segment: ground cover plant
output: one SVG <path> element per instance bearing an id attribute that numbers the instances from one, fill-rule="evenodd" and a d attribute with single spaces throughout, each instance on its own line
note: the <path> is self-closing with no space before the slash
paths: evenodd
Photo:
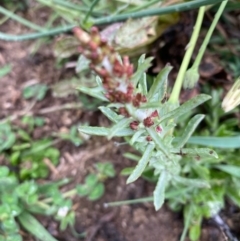
<path id="1" fill-rule="evenodd" d="M 236 157 L 239 139 L 236 129 L 238 122 L 233 112 L 229 113 L 230 119 L 222 112 L 219 104 L 222 93 L 206 90 L 207 94 L 199 94 L 180 104 L 180 88 L 193 89 L 199 80 L 199 67 L 212 33 L 228 1 L 190 1 L 171 6 L 166 5 L 160 8 L 138 11 L 156 3 L 156 1 L 145 2 L 141 5 L 137 6 L 131 3 L 120 3 L 106 5 L 113 15 L 109 17 L 104 16 L 106 9 L 97 0 L 83 7 L 75 3 L 58 1 L 55 3 L 41 0 L 40 2 L 54 9 L 58 15 L 63 16 L 70 25 L 50 30 L 43 29 L 26 21 L 16 15 L 12 15 L 16 19 L 27 26 L 40 32 L 20 36 L 16 36 L 0 33 L 0 38 L 7 40 L 22 40 L 53 35 L 68 30 L 73 29 L 76 38 L 68 37 L 58 42 L 55 51 L 60 59 L 59 65 L 64 64 L 65 59 L 76 53 L 76 43 L 81 54 L 78 60 L 77 67 L 78 77 L 88 76 L 89 80 L 77 85 L 77 90 L 100 100 L 94 103 L 93 108 L 99 105 L 99 110 L 114 124 L 110 127 L 79 126 L 78 129 L 81 134 L 104 136 L 109 140 L 115 137 L 120 137 L 137 151 L 138 155 L 126 154 L 137 162 L 136 166 L 123 169 L 122 174 L 129 175 L 126 183 L 133 183 L 141 176 L 156 183 L 155 189 L 152 197 L 134 201 L 139 202 L 152 200 L 156 211 L 161 208 L 165 200 L 171 209 L 178 211 L 183 210 L 184 216 L 184 228 L 180 239 L 184 240 L 187 234 L 192 241 L 200 239 L 202 220 L 206 218 L 212 218 L 219 223 L 221 219 L 219 215 L 220 210 L 224 208 L 225 198 L 229 198 L 235 205 L 240 206 L 239 185 L 239 161 Z M 134 67 L 128 57 L 121 57 L 119 53 L 134 57 L 147 50 L 146 46 L 152 43 L 162 32 L 175 23 L 178 15 L 169 15 L 167 19 L 161 18 L 165 25 L 161 29 L 157 29 L 159 18 L 149 16 L 148 21 L 134 20 L 128 20 L 126 29 L 122 28 L 119 35 L 112 41 L 106 41 L 97 28 L 92 26 L 126 19 L 130 16 L 135 18 L 179 11 L 200 7 L 194 30 L 172 89 L 167 80 L 173 67 L 168 64 L 160 70 L 155 78 L 150 78 L 147 72 L 152 63 L 153 58 L 141 55 Z M 17 220 L 29 231 L 20 216 L 24 216 L 29 223 L 34 217 L 28 215 L 33 209 L 29 205 L 39 204 L 42 193 L 38 193 L 42 186 L 36 181 L 27 179 L 46 178 L 48 169 L 43 175 L 37 174 L 28 165 L 26 169 L 20 162 L 25 155 L 33 168 L 39 171 L 42 164 L 42 160 L 46 157 L 56 164 L 55 160 L 59 154 L 57 149 L 49 149 L 56 153 L 50 157 L 45 149 L 45 156 L 37 156 L 30 150 L 31 158 L 24 153 L 24 149 L 29 147 L 30 137 L 23 132 L 18 134 L 23 144 L 14 147 L 15 137 L 9 124 L 1 124 L 3 132 L 2 149 L 10 159 L 11 163 L 20 169 L 20 179 L 16 180 L 8 166 L 2 166 L 2 180 L 10 180 L 12 195 L 16 197 L 14 203 L 18 208 L 18 212 L 11 216 L 11 211 L 1 218 L 2 228 L 2 236 L 14 240 L 15 236 L 20 240 L 19 232 L 15 220 Z M 109 177 L 114 177 L 115 171 L 110 163 L 96 163 L 93 173 L 87 175 L 84 181 L 73 190 L 68 192 L 71 197 L 77 194 L 90 200 L 95 200 L 103 196 L 105 187 L 103 181 Z M 67 225 L 74 226 L 74 214 L 71 199 L 63 202 L 54 197 L 55 193 L 50 191 L 51 195 L 42 199 L 53 202 L 51 207 L 53 211 L 46 214 L 58 215 L 54 218 L 61 220 L 60 228 L 64 229 Z M 205 4 L 212 4 L 217 2 L 221 4 L 210 28 L 206 35 L 192 67 L 189 65 L 202 23 L 205 10 Z M 222 106 L 225 111 L 230 111 L 239 104 L 239 81 L 236 82 L 223 100 Z M 131 44 L 121 46 L 122 42 L 121 35 L 127 35 L 129 30 L 137 24 L 141 27 L 148 25 L 141 34 L 139 42 L 127 40 Z M 42 101 L 48 89 L 45 85 L 36 85 L 35 88 L 26 88 L 23 92 L 25 99 L 34 98 L 38 101 Z M 54 134 L 53 136 L 72 141 L 76 145 L 82 144 L 81 140 L 76 135 L 76 125 L 69 134 Z M 29 190 L 33 190 L 33 200 L 29 204 L 28 195 L 19 194 L 22 186 Z M 200 106 L 205 102 L 204 107 L 214 111 L 210 114 L 202 115 Z M 25 119 L 31 130 L 40 120 Z M 76 27 L 76 17 L 80 10 L 84 13 L 78 21 L 82 28 Z M 35 235 L 42 240 L 55 240 L 46 233 L 45 237 Z M 58 190 L 56 195 L 62 200 L 66 195 Z M 9 12 L 1 7 L 0 11 L 10 17 Z M 127 201 L 116 204 L 110 202 L 109 206 L 130 203 Z M 233 150 L 229 153 L 217 148 L 227 148 Z M 236 239 L 233 235 L 225 230 L 230 239 Z M 198 136 L 191 137 L 197 128 Z M 11 222 L 12 226 L 8 229 L 7 222 Z M 3 71 L 3 75 L 7 74 L 10 69 Z M 34 150 L 34 142 L 30 141 Z M 63 51 L 67 44 L 68 50 Z M 49 184 L 56 188 L 55 183 Z M 64 212 L 61 217 L 57 214 Z M 117 5 L 118 12 L 114 11 Z M 85 96 L 80 99 L 84 102 Z M 8 195 L 2 190 L 4 196 Z M 199 125 L 204 120 L 203 124 Z"/>

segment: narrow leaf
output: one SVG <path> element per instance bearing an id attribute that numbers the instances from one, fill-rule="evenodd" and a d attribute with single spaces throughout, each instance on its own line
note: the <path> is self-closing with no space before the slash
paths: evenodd
<path id="1" fill-rule="evenodd" d="M 152 152 L 155 147 L 156 146 L 152 144 L 148 144 L 144 153 L 142 157 L 139 161 L 137 165 L 127 180 L 127 184 L 133 182 L 139 178 L 145 169 L 149 161 Z"/>
<path id="2" fill-rule="evenodd" d="M 229 165 L 216 165 L 215 167 L 233 176 L 240 178 L 240 168 L 239 166 Z"/>
<path id="3" fill-rule="evenodd" d="M 197 127 L 200 122 L 201 122 L 204 117 L 204 115 L 200 115 L 200 114 L 195 116 L 188 122 L 187 126 L 184 131 L 183 135 L 178 139 L 178 143 L 174 146 L 177 148 L 181 148 L 186 144 L 188 140 L 191 136 Z"/>
<path id="4" fill-rule="evenodd" d="M 159 102 L 153 101 L 155 102 L 149 102 L 141 104 L 142 105 L 138 108 L 142 109 L 157 108 L 161 107 L 162 103 L 161 105 L 161 102 L 157 101 Z"/>
<path id="5" fill-rule="evenodd" d="M 104 93 L 104 89 L 99 87 L 93 88 L 89 88 L 82 86 L 78 88 L 78 90 L 86 94 L 96 98 L 104 101 L 108 101 L 108 99 L 104 96 L 103 91 Z"/>
<path id="6" fill-rule="evenodd" d="M 172 68 L 172 66 L 168 65 L 165 68 L 160 71 L 153 84 L 147 96 L 148 101 L 153 102 L 159 102 L 164 98 L 166 91 L 167 86 L 167 82 L 168 76 Z"/>
<path id="7" fill-rule="evenodd" d="M 81 132 L 90 135 L 105 136 L 109 136 L 109 132 L 110 130 L 109 128 L 101 127 L 82 126 L 81 126 L 77 129 Z M 115 135 L 116 137 L 129 136 L 133 135 L 134 133 L 134 131 L 132 129 L 128 128 L 123 128 L 123 129 L 116 132 Z"/>
<path id="8" fill-rule="evenodd" d="M 187 113 L 198 106 L 211 98 L 211 96 L 205 94 L 201 94 L 197 96 L 184 103 L 184 104 L 172 111 L 165 115 L 161 120 L 161 122 L 164 121 L 171 119 L 176 119 L 182 115 Z"/>
<path id="9" fill-rule="evenodd" d="M 154 200 L 154 206 L 156 211 L 160 209 L 162 206 L 164 202 L 165 196 L 165 189 L 167 185 L 168 179 L 168 174 L 166 170 L 163 170 L 160 175 L 158 180 L 157 185 L 155 189 L 153 194 Z"/>
<path id="10" fill-rule="evenodd" d="M 141 157 L 137 155 L 127 152 L 128 153 L 124 153 L 123 157 L 124 155 L 124 157 L 137 162 L 141 159 Z"/>
<path id="11" fill-rule="evenodd" d="M 121 133 L 122 130 L 128 126 L 129 126 L 129 125 L 132 120 L 128 118 L 125 118 L 121 120 L 116 124 L 109 130 L 109 134 L 108 139 L 110 139 L 114 136 L 116 136 L 116 133 Z"/>
<path id="12" fill-rule="evenodd" d="M 133 145 L 145 131 L 144 129 L 140 130 L 139 130 L 136 132 L 135 133 L 132 137 L 130 141 L 130 144 Z"/>
<path id="13" fill-rule="evenodd" d="M 178 154 L 182 156 L 192 156 L 196 158 L 196 160 L 200 160 L 202 158 L 209 157 L 213 158 L 218 158 L 218 156 L 216 152 L 211 149 L 207 148 L 185 148 L 181 149 L 181 148 L 179 149 L 172 149 L 171 152 Z"/>
<path id="14" fill-rule="evenodd" d="M 162 139 L 161 138 L 157 133 L 155 129 L 151 127 L 152 128 L 147 128 L 147 130 L 149 134 L 153 140 L 156 144 L 159 149 L 167 156 L 169 156 L 169 152 L 167 148 L 164 144 Z"/>
<path id="15" fill-rule="evenodd" d="M 134 83 L 135 87 L 138 83 L 140 79 L 147 69 L 151 66 L 151 62 L 153 59 L 154 58 L 149 58 L 145 59 L 145 55 L 143 55 L 139 58 L 138 62 L 138 66 L 137 70 L 134 74 L 131 80 Z"/>
<path id="16" fill-rule="evenodd" d="M 38 220 L 29 213 L 25 211 L 18 216 L 18 219 L 22 226 L 30 233 L 38 239 L 39 239 L 42 241 L 59 241 L 53 237 L 38 221 Z"/>
<path id="17" fill-rule="evenodd" d="M 120 175 L 124 176 L 128 176 L 133 172 L 134 168 L 135 167 L 126 167 L 128 168 L 123 168 L 125 169 L 121 170 Z"/>
<path id="18" fill-rule="evenodd" d="M 98 127 L 84 126 L 80 126 L 79 128 L 78 126 L 78 131 L 83 133 L 86 134 L 91 135 L 104 136 L 108 136 L 109 130 L 109 128 L 102 127 Z"/>
<path id="19" fill-rule="evenodd" d="M 144 93 L 142 94 L 146 96 L 148 91 L 147 84 L 147 77 L 146 73 L 143 73 L 142 77 L 140 79 L 139 84 L 141 88 L 142 91 L 140 92 Z"/>
<path id="20" fill-rule="evenodd" d="M 201 145 L 214 147 L 219 148 L 240 148 L 240 134 L 239 136 L 227 137 L 207 137 L 197 136 L 191 137 L 188 141 L 189 144 L 196 144 Z"/>
<path id="21" fill-rule="evenodd" d="M 123 116 L 121 116 L 117 114 L 109 108 L 108 107 L 104 107 L 103 106 L 99 107 L 99 108 L 104 115 L 110 120 L 115 123 L 116 123 L 122 119 L 123 119 Z"/>
<path id="22" fill-rule="evenodd" d="M 200 188 L 210 188 L 210 186 L 208 182 L 201 179 L 194 179 L 181 177 L 179 176 L 175 176 L 173 179 L 177 182 L 182 184 L 188 187 L 190 186 Z"/>

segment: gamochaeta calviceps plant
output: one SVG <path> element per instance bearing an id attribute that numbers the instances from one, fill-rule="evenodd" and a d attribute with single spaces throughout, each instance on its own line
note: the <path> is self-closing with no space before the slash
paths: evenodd
<path id="1" fill-rule="evenodd" d="M 204 6 L 200 8 L 193 32 L 172 90 L 169 94 L 168 85 L 168 76 L 172 68 L 170 64 L 161 70 L 150 86 L 146 72 L 150 65 L 152 58 L 146 58 L 143 54 L 139 59 L 136 71 L 127 57 L 120 57 L 114 49 L 101 36 L 97 28 L 93 27 L 88 33 L 79 28 L 74 28 L 74 33 L 79 42 L 80 53 L 88 60 L 89 67 L 96 73 L 96 85 L 93 89 L 82 86 L 78 90 L 108 103 L 108 105 L 98 107 L 102 112 L 113 124 L 110 128 L 100 127 L 80 126 L 78 131 L 92 135 L 106 136 L 109 140 L 113 137 L 122 137 L 141 154 L 138 163 L 127 178 L 127 183 L 131 183 L 140 177 L 148 167 L 154 171 L 157 182 L 153 195 L 155 209 L 159 210 L 164 202 L 166 193 L 171 205 L 184 205 L 190 202 L 195 205 L 186 205 L 184 212 L 185 223 L 181 241 L 185 238 L 188 228 L 191 240 L 198 240 L 200 233 L 200 228 L 202 217 L 212 217 L 217 214 L 222 207 L 223 197 L 222 192 L 218 196 L 208 195 L 212 187 L 216 189 L 216 185 L 200 171 L 197 175 L 188 175 L 186 170 L 186 163 L 191 163 L 199 170 L 206 170 L 200 166 L 206 162 L 216 163 L 220 162 L 215 151 L 208 148 L 186 148 L 185 145 L 203 118 L 203 114 L 197 114 L 191 117 L 180 137 L 175 135 L 174 129 L 181 117 L 212 97 L 202 93 L 180 105 L 179 100 L 181 87 L 188 88 L 193 88 L 199 79 L 199 66 L 213 31 L 228 1 L 223 1 L 219 8 L 200 48 L 192 67 L 188 68 L 189 64 L 199 33 L 205 10 Z M 234 99 L 227 94 L 224 104 L 228 103 L 228 109 L 232 108 L 238 104 L 239 100 Z M 207 199 L 203 207 L 199 206 L 203 199 Z M 201 215 L 196 214 L 201 208 Z M 233 87 L 233 92 L 236 88 L 236 83 Z M 201 200 L 197 200 L 198 195 Z"/>
<path id="2" fill-rule="evenodd" d="M 150 88 L 147 83 L 147 77 L 145 71 L 149 68 L 152 58 L 145 59 L 144 55 L 139 58 L 137 71 L 135 71 L 128 57 L 121 58 L 107 42 L 101 38 L 100 34 L 97 28 L 93 27 L 89 34 L 78 28 L 74 29 L 75 36 L 78 38 L 80 45 L 79 50 L 90 62 L 89 66 L 97 75 L 95 88 L 79 87 L 80 91 L 110 103 L 106 106 L 98 107 L 106 117 L 113 122 L 113 126 L 109 128 L 103 127 L 95 127 L 83 126 L 79 128 L 80 131 L 91 135 L 105 136 L 109 139 L 115 136 L 120 137 L 125 137 L 129 144 L 131 145 L 142 154 L 141 158 L 127 180 L 128 183 L 135 181 L 143 172 L 148 165 L 154 168 L 154 173 L 158 178 L 157 184 L 154 193 L 154 205 L 157 210 L 161 207 L 164 201 L 164 194 L 167 186 L 181 184 L 190 186 L 193 188 L 210 188 L 209 183 L 199 179 L 189 179 L 180 175 L 181 166 L 179 162 L 183 156 L 191 157 L 194 163 L 204 157 L 218 157 L 214 151 L 207 148 L 184 148 L 184 146 L 204 116 L 201 114 L 194 115 L 188 123 L 181 137 L 174 137 L 174 128 L 177 124 L 179 117 L 190 111 L 212 97 L 201 93 L 179 106 L 178 99 L 182 80 L 179 81 L 185 72 L 180 70 L 178 79 L 176 81 L 173 91 L 169 100 L 166 99 L 167 94 L 168 76 L 173 66 L 168 65 L 160 71 Z M 196 37 L 200 28 L 196 26 L 201 23 L 205 7 L 201 7 L 190 44 L 184 59 L 183 63 L 187 67 L 190 59 L 186 55 L 190 55 L 196 41 Z M 189 79 L 189 70 L 188 75 L 186 79 Z M 226 0 L 222 3 L 226 4 Z"/>

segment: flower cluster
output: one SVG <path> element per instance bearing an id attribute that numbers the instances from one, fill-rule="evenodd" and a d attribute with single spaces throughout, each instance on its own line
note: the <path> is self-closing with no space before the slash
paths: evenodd
<path id="1" fill-rule="evenodd" d="M 80 43 L 79 50 L 86 58 L 90 60 L 90 68 L 93 70 L 101 77 L 103 85 L 106 91 L 105 95 L 108 100 L 113 103 L 132 104 L 132 107 L 139 108 L 141 104 L 147 102 L 147 98 L 142 94 L 137 92 L 134 86 L 131 82 L 132 77 L 134 72 L 133 66 L 130 62 L 128 56 L 126 56 L 121 59 L 115 50 L 108 44 L 106 40 L 102 38 L 96 26 L 91 29 L 89 34 L 84 31 L 78 27 L 74 27 L 73 31 Z M 137 120 L 130 123 L 130 129 L 137 130 L 141 121 L 146 128 L 154 125 L 154 118 L 159 117 L 157 111 L 150 112 L 143 110 L 138 110 Z M 126 117 L 130 116 L 126 108 L 124 107 L 119 107 L 118 112 Z"/>
<path id="2" fill-rule="evenodd" d="M 133 65 L 129 63 L 129 59 L 127 56 L 123 58 L 123 62 L 119 57 L 112 47 L 108 44 L 106 40 L 102 38 L 97 28 L 93 27 L 91 30 L 90 34 L 88 34 L 79 28 L 74 28 L 73 32 L 80 42 L 79 51 L 87 58 L 91 61 L 90 67 L 102 78 L 103 85 L 107 92 L 106 95 L 110 102 L 128 103 L 134 100 L 134 96 L 133 91 L 134 88 L 130 81 L 133 74 Z"/>

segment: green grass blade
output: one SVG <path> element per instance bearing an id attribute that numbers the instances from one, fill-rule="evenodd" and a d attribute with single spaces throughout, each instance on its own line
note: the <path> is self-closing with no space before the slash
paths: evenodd
<path id="1" fill-rule="evenodd" d="M 239 166 L 229 165 L 216 165 L 215 167 L 235 177 L 240 178 L 240 168 Z"/>
<path id="2" fill-rule="evenodd" d="M 240 148 L 240 134 L 239 136 L 227 137 L 209 137 L 195 136 L 191 137 L 188 141 L 188 144 L 193 144 L 207 146 L 218 148 L 228 149 L 233 148 Z"/>

